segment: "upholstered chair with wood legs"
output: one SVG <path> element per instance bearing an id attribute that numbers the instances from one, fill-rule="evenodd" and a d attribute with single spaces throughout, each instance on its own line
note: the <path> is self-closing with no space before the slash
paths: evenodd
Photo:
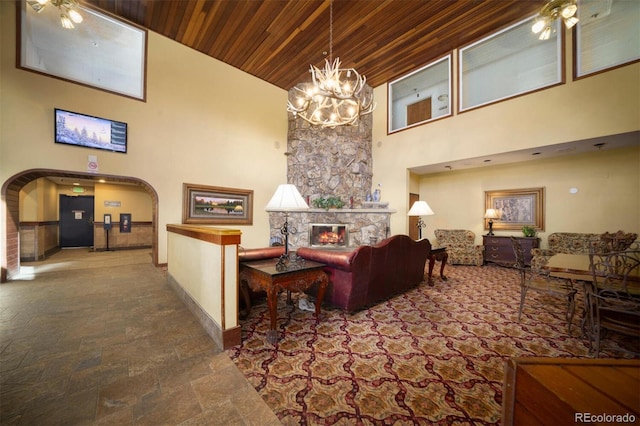
<path id="1" fill-rule="evenodd" d="M 448 256 L 448 264 L 455 264 L 483 266 L 484 261 L 484 246 L 475 243 L 475 235 L 471 230 L 453 229 L 437 229 L 433 231 L 437 240 L 435 246 L 445 246 Z"/>

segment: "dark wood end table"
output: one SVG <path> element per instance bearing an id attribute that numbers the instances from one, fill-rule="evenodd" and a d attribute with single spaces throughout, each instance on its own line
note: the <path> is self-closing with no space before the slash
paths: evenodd
<path id="1" fill-rule="evenodd" d="M 430 253 L 428 260 L 429 260 L 428 279 L 428 286 L 434 286 L 432 275 L 433 270 L 436 260 L 441 262 L 440 272 L 440 276 L 443 281 L 447 281 L 447 277 L 444 274 L 444 269 L 448 258 L 448 254 L 445 247 L 432 247 Z"/>
<path id="2" fill-rule="evenodd" d="M 319 285 L 315 306 L 316 319 L 319 320 L 320 310 L 325 291 L 328 284 L 328 277 L 324 270 L 324 264 L 311 261 L 304 261 L 283 270 L 276 267 L 278 259 L 269 259 L 240 264 L 240 288 L 243 298 L 247 304 L 247 313 L 250 308 L 250 300 L 247 287 L 255 291 L 265 291 L 267 295 L 267 300 L 270 316 L 270 329 L 267 333 L 267 342 L 274 344 L 279 340 L 276 328 L 277 316 L 277 304 L 278 294 L 285 289 L 288 293 L 287 303 L 292 305 L 291 296 L 291 291 L 303 291 L 315 284 Z"/>

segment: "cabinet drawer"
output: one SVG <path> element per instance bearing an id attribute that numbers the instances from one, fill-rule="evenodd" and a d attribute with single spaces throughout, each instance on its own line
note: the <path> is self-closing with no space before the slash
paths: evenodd
<path id="1" fill-rule="evenodd" d="M 511 247 L 512 245 L 510 238 L 501 237 L 503 238 L 495 237 L 485 237 L 485 245 L 487 246 L 500 247 Z"/>
<path id="2" fill-rule="evenodd" d="M 516 260 L 510 236 L 485 236 L 483 238 L 483 243 L 485 248 L 484 253 L 484 260 L 487 262 L 493 262 L 510 266 L 514 265 Z M 539 240 L 538 238 L 532 238 L 516 237 L 522 248 L 526 265 L 530 265 L 531 259 L 531 248 L 537 248 Z"/>
<path id="3" fill-rule="evenodd" d="M 487 245 L 489 246 L 485 246 L 485 252 L 492 253 L 503 253 L 507 254 L 509 253 L 513 254 L 513 249 L 511 245 L 507 246 L 501 245 L 503 246 L 497 246 Z"/>
<path id="4" fill-rule="evenodd" d="M 485 254 L 484 258 L 486 261 L 499 262 L 506 262 L 515 263 L 515 256 L 512 254 L 504 252 L 485 252 Z"/>

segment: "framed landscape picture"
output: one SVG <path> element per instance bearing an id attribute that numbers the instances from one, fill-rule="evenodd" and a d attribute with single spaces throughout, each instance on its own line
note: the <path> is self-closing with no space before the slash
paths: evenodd
<path id="1" fill-rule="evenodd" d="M 522 230 L 522 226 L 527 226 L 532 227 L 538 231 L 544 231 L 544 188 L 531 188 L 527 189 L 521 189 L 490 191 L 485 191 L 485 209 L 494 209 L 498 211 L 500 218 L 493 221 L 493 229 L 498 230 Z M 485 223 L 485 229 L 489 229 L 488 221 L 486 218 Z"/>
<path id="2" fill-rule="evenodd" d="M 199 185 L 183 183 L 183 224 L 198 224 L 251 225 L 253 217 L 253 191 L 241 189 Z"/>

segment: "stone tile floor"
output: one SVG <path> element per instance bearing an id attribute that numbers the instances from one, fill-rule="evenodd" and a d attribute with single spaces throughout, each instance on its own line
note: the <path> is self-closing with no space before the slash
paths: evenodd
<path id="1" fill-rule="evenodd" d="M 152 265 L 150 249 L 107 252 L 94 252 L 87 249 L 66 249 L 51 255 L 46 261 L 23 263 L 20 278 L 0 285 L 0 424 L 5 425 L 231 425 L 277 425 L 279 421 L 229 358 L 213 341 L 168 285 L 163 270 Z"/>

